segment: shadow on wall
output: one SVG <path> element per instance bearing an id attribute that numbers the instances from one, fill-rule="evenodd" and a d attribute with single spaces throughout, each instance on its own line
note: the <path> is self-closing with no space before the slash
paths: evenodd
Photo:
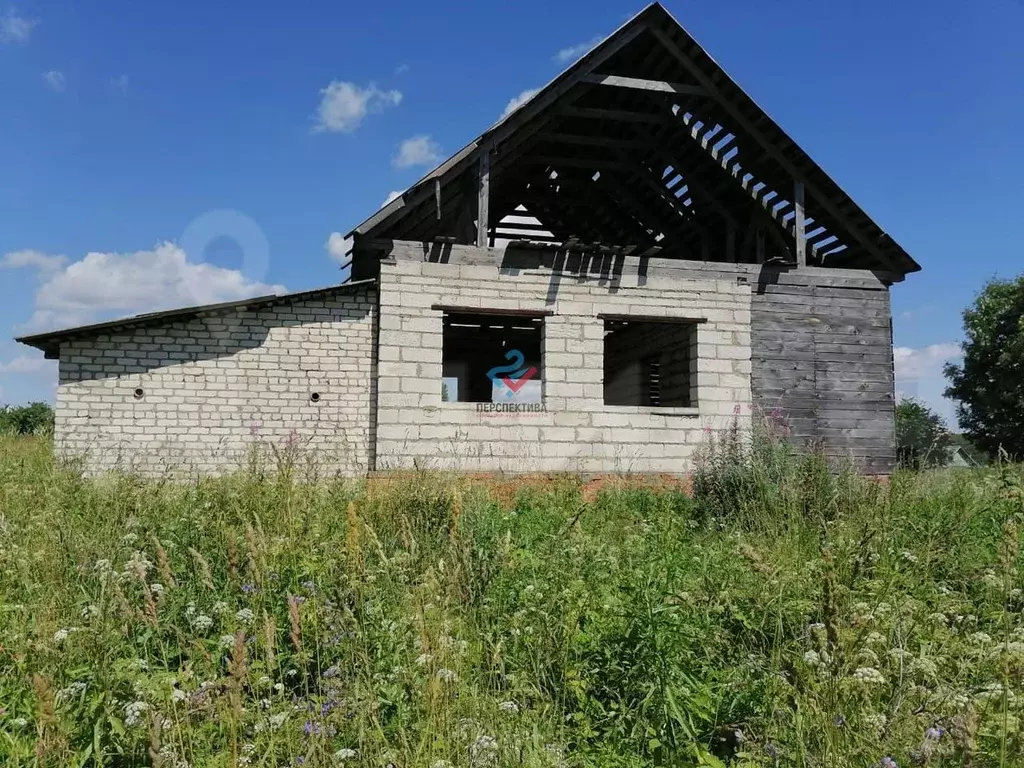
<path id="1" fill-rule="evenodd" d="M 300 334 L 290 334 L 289 341 L 301 345 L 304 340 L 315 343 L 322 334 L 328 343 L 337 343 L 337 330 L 325 327 L 325 323 L 357 323 L 373 311 L 368 307 L 349 306 L 344 308 L 326 306 L 322 307 L 281 309 L 197 317 L 190 320 L 168 324 L 136 327 L 119 332 L 105 333 L 92 337 L 64 342 L 61 350 L 60 383 L 120 378 L 148 373 L 157 369 L 232 357 L 247 351 L 265 350 L 267 354 L 281 354 L 268 350 L 266 343 L 270 330 L 278 328 L 300 329 Z M 295 353 L 301 356 L 301 346 Z"/>

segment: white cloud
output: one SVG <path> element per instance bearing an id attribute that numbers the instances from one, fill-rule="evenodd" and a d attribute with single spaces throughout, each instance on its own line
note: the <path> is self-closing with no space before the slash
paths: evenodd
<path id="1" fill-rule="evenodd" d="M 893 350 L 897 392 L 900 397 L 910 397 L 921 400 L 943 417 L 951 428 L 955 428 L 957 423 L 953 402 L 942 396 L 947 384 L 943 371 L 944 363 L 960 358 L 962 352 L 958 343 L 939 343 L 920 348 L 897 347 Z"/>
<path id="2" fill-rule="evenodd" d="M 339 264 L 343 264 L 347 263 L 349 259 L 348 252 L 352 247 L 353 242 L 351 238 L 346 238 L 339 232 L 332 232 L 325 244 L 326 249 L 330 258 Z"/>
<path id="3" fill-rule="evenodd" d="M 0 373 L 15 374 L 30 374 L 35 373 L 52 368 L 54 363 L 41 356 L 20 355 L 8 362 L 0 362 Z"/>
<path id="4" fill-rule="evenodd" d="M 267 284 L 250 280 L 239 271 L 205 263 L 190 262 L 184 250 L 172 242 L 163 242 L 151 250 L 128 253 L 90 252 L 80 260 L 54 268 L 60 257 L 49 257 L 50 261 L 22 258 L 23 266 L 36 266 L 41 283 L 36 293 L 34 313 L 24 327 L 31 330 L 43 330 L 95 322 L 102 319 L 172 308 L 237 300 L 254 296 L 286 292 L 284 286 Z"/>
<path id="5" fill-rule="evenodd" d="M 12 269 L 27 268 L 34 269 L 42 273 L 50 273 L 63 268 L 68 261 L 67 257 L 62 255 L 49 255 L 37 250 L 24 250 L 9 252 L 0 257 L 0 269 Z"/>
<path id="6" fill-rule="evenodd" d="M 591 50 L 596 45 L 603 39 L 599 36 L 591 39 L 583 43 L 567 47 L 560 50 L 554 55 L 554 60 L 559 63 L 566 63 L 573 62 Z"/>
<path id="7" fill-rule="evenodd" d="M 894 357 L 896 376 L 905 380 L 914 380 L 934 373 L 941 370 L 944 363 L 961 355 L 960 345 L 956 343 L 943 343 L 931 345 L 920 349 L 905 347 L 894 347 Z"/>
<path id="8" fill-rule="evenodd" d="M 27 43 L 33 30 L 39 24 L 38 20 L 29 19 L 19 15 L 16 9 L 12 7 L 0 18 L 0 42 L 5 43 L 11 42 L 16 43 Z"/>
<path id="9" fill-rule="evenodd" d="M 502 120 L 518 109 L 535 96 L 541 90 L 539 89 L 528 89 L 521 92 L 520 94 L 509 101 L 501 115 Z"/>
<path id="10" fill-rule="evenodd" d="M 387 205 L 394 200 L 401 196 L 404 192 L 404 190 L 398 190 L 389 192 L 381 207 L 382 208 Z"/>
<path id="11" fill-rule="evenodd" d="M 66 89 L 66 78 L 62 72 L 55 70 L 46 71 L 42 76 L 43 82 L 48 88 L 57 93 L 63 93 Z"/>
<path id="12" fill-rule="evenodd" d="M 382 91 L 373 84 L 364 88 L 350 82 L 332 81 L 327 87 L 321 90 L 322 98 L 317 111 L 317 121 L 314 127 L 314 132 L 353 132 L 368 114 L 382 112 L 386 107 L 399 105 L 403 96 L 398 90 Z"/>
<path id="13" fill-rule="evenodd" d="M 441 158 L 441 146 L 428 135 L 419 135 L 401 141 L 397 155 L 392 160 L 392 166 L 399 169 L 417 166 L 429 166 L 438 164 Z"/>

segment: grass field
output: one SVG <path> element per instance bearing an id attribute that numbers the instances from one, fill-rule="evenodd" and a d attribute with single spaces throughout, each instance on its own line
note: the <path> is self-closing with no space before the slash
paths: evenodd
<path id="1" fill-rule="evenodd" d="M 348 481 L 305 482 L 303 460 L 269 470 L 254 465 L 230 478 L 183 485 L 123 477 L 89 481 L 53 464 L 46 440 L 0 439 L 0 763 L 4 766 L 457 766 L 1024 766 L 1024 627 L 1020 548 L 1024 495 L 1016 468 L 895 477 L 886 485 L 826 472 L 818 458 L 794 459 L 775 445 L 761 446 L 749 463 L 718 450 L 695 480 L 695 495 L 609 486 L 592 497 L 570 476 L 496 495 L 482 481 L 422 473 L 370 485 Z"/>

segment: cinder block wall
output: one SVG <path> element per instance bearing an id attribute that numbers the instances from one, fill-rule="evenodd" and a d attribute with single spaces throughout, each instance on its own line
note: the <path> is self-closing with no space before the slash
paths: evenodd
<path id="1" fill-rule="evenodd" d="M 312 300 L 278 304 L 257 310 L 205 317 L 61 344 L 55 438 L 58 454 L 81 460 L 90 474 L 118 468 L 147 475 L 182 474 L 219 474 L 236 470 L 255 446 L 280 451 L 293 447 L 312 454 L 324 473 L 363 474 L 371 465 L 375 360 L 373 354 L 375 295 L 372 285 Z"/>
<path id="2" fill-rule="evenodd" d="M 731 280 L 621 277 L 614 286 L 598 277 L 573 277 L 548 271 L 437 263 L 399 257 L 381 264 L 377 450 L 377 469 L 420 467 L 482 471 L 689 472 L 695 451 L 709 431 L 748 426 L 751 410 L 750 287 Z M 435 307 L 552 312 L 545 320 L 543 355 L 545 412 L 509 414 L 479 413 L 476 403 L 441 403 L 443 312 Z M 703 319 L 696 327 L 696 400 L 692 408 L 663 409 L 638 406 L 607 406 L 603 404 L 604 322 L 600 314 Z"/>

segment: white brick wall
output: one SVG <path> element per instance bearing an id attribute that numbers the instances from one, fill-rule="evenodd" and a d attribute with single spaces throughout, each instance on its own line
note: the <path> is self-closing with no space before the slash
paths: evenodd
<path id="1" fill-rule="evenodd" d="M 313 299 L 280 303 L 250 311 L 211 316 L 62 343 L 56 411 L 56 444 L 59 455 L 80 460 L 89 474 L 117 468 L 153 475 L 188 473 L 217 474 L 237 469 L 255 447 L 270 455 L 291 446 L 319 462 L 321 472 L 355 475 L 367 472 L 372 444 L 374 293 L 373 287 L 346 289 Z M 319 393 L 319 403 L 311 402 L 311 393 Z M 134 394 L 138 388 L 145 393 L 138 400 Z"/>
<path id="2" fill-rule="evenodd" d="M 750 286 L 727 280 L 621 278 L 614 287 L 596 277 L 570 277 L 531 269 L 502 274 L 497 267 L 429 263 L 400 259 L 383 263 L 379 283 L 381 310 L 377 459 L 377 469 L 420 467 L 485 471 L 686 472 L 692 469 L 692 455 L 707 433 L 729 428 L 738 420 L 742 429 L 750 427 Z M 544 320 L 544 412 L 500 415 L 478 412 L 475 403 L 441 403 L 442 313 L 435 305 L 463 308 L 508 309 L 555 313 Z M 604 327 L 600 314 L 702 319 L 696 330 L 696 408 L 668 409 L 603 405 Z M 407 348 L 429 352 L 412 359 L 401 354 Z"/>

